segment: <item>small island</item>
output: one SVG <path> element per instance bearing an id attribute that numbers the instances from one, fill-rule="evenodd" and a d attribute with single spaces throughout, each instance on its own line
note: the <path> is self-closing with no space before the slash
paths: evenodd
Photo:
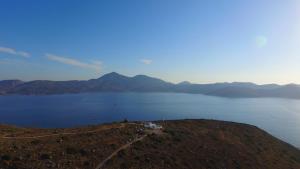
<path id="1" fill-rule="evenodd" d="M 29 169 L 34 168 L 43 169 L 54 168 L 67 169 L 71 168 L 90 169 L 141 169 L 201 169 L 221 169 L 225 168 L 232 169 L 248 169 L 252 168 L 269 169 L 300 169 L 300 150 L 274 137 L 255 126 L 231 122 L 208 120 L 175 120 L 173 121 L 158 121 L 145 123 L 139 122 L 127 122 L 97 125 L 77 128 L 53 129 L 23 128 L 4 125 L 0 125 L 0 169 Z"/>

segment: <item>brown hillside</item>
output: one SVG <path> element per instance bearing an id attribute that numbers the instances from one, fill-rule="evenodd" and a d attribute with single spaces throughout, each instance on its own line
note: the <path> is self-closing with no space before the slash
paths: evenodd
<path id="1" fill-rule="evenodd" d="M 177 121 L 158 122 L 163 126 L 163 130 L 147 130 L 139 123 L 120 123 L 79 128 L 63 129 L 29 129 L 4 126 L 0 126 L 0 169 L 42 169 L 46 168 L 79 169 L 93 169 L 97 168 L 118 169 L 186 169 L 264 169 L 300 169 L 300 151 L 292 146 L 277 139 L 265 132 L 253 126 L 235 123 L 218 121 L 198 120 L 183 120 Z"/>

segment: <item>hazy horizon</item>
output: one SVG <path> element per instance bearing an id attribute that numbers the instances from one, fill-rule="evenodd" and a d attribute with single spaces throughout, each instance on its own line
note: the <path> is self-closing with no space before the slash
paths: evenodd
<path id="1" fill-rule="evenodd" d="M 117 0 L 111 1 L 90 1 L 83 3 L 79 0 L 69 1 L 3 0 L 0 7 L 0 17 L 2 21 L 0 29 L 0 80 L 13 79 L 18 79 L 26 81 L 35 80 L 84 80 L 96 78 L 113 71 L 129 76 L 140 74 L 156 77 L 169 82 L 176 83 L 183 81 L 196 83 L 239 82 L 252 82 L 258 84 L 268 84 L 272 83 L 281 84 L 300 83 L 298 76 L 300 59 L 300 51 L 298 46 L 300 42 L 300 2 L 296 0 L 280 1 L 281 0 L 269 1 L 252 0 L 240 1 L 233 0 L 229 1 L 156 1 L 140 1 L 136 0 L 124 1 Z"/>
<path id="2" fill-rule="evenodd" d="M 188 80 L 183 80 L 178 82 L 174 82 L 168 81 L 164 79 L 157 77 L 147 75 L 143 74 L 127 75 L 117 72 L 110 72 L 105 74 L 104 74 L 98 77 L 89 79 L 77 79 L 61 80 L 57 80 L 41 79 L 25 80 L 14 78 L 16 79 L 0 79 L 0 81 L 7 80 L 20 80 L 24 82 L 28 82 L 37 80 L 41 80 L 58 81 L 70 81 L 74 80 L 85 81 L 93 79 L 97 79 L 100 78 L 105 75 L 112 73 L 116 73 L 120 75 L 122 75 L 128 77 L 132 77 L 136 76 L 143 75 L 153 78 L 156 78 L 162 80 L 166 82 L 169 82 L 174 84 L 178 84 L 183 82 L 187 82 L 193 84 L 206 84 L 223 83 L 253 83 L 257 85 L 267 85 L 271 84 L 280 85 L 291 85 L 295 84 L 296 85 L 300 85 L 300 84 L 294 83 L 278 84 L 280 83 L 263 83 L 261 84 L 253 82 L 247 81 L 230 81 L 216 82 L 198 83 L 192 82 Z"/>

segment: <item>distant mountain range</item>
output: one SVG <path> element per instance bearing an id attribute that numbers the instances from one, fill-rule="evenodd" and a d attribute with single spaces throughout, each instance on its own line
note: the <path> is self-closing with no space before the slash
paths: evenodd
<path id="1" fill-rule="evenodd" d="M 129 77 L 113 72 L 104 75 L 97 79 L 93 79 L 85 81 L 59 81 L 37 80 L 28 82 L 24 82 L 19 80 L 6 80 L 0 81 L 0 95 L 9 95 L 13 94 L 30 95 L 41 95 L 60 94 L 73 93 L 96 92 L 166 92 L 189 93 L 210 95 L 217 96 L 238 98 L 243 97 L 272 97 L 289 98 L 300 99 L 300 85 L 293 84 L 283 85 L 271 84 L 261 85 L 245 82 L 222 83 L 202 84 L 195 84 L 185 81 L 177 84 L 171 83 L 155 78 L 143 75 L 138 75 L 133 77 Z"/>

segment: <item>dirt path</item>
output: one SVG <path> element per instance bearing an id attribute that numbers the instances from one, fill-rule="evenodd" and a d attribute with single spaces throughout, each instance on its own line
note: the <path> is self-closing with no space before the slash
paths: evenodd
<path id="1" fill-rule="evenodd" d="M 121 126 L 115 127 L 105 127 L 98 129 L 90 131 L 78 132 L 69 132 L 59 133 L 43 135 L 35 136 L 26 136 L 14 137 L 6 136 L 0 137 L 3 139 L 32 139 L 48 137 L 56 136 L 67 135 L 75 135 L 82 134 L 93 133 L 97 132 L 111 129 L 116 128 L 122 128 L 126 126 L 123 124 L 119 125 Z"/>
<path id="2" fill-rule="evenodd" d="M 126 144 L 122 146 L 118 149 L 116 150 L 109 156 L 105 159 L 99 164 L 97 165 L 95 169 L 100 169 L 104 166 L 107 161 L 111 159 L 118 154 L 118 152 L 127 148 L 133 144 L 144 139 L 147 135 L 148 134 L 146 134 L 142 136 L 133 140 L 133 141 Z"/>
<path id="3" fill-rule="evenodd" d="M 116 150 L 109 156 L 105 159 L 99 164 L 97 165 L 95 169 L 102 169 L 102 168 L 108 160 L 112 159 L 115 156 L 122 150 L 126 149 L 132 145 L 133 144 L 144 139 L 145 138 L 149 135 L 152 134 L 162 135 L 163 134 L 161 129 L 156 129 L 152 130 L 145 130 L 146 134 L 142 135 L 142 136 L 137 138 L 130 142 L 122 146 Z"/>

